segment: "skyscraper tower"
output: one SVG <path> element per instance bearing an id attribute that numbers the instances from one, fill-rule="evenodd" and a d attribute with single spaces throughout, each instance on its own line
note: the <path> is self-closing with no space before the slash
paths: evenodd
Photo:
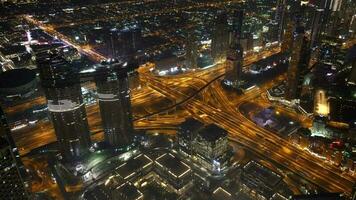
<path id="1" fill-rule="evenodd" d="M 141 29 L 137 26 L 132 26 L 121 30 L 115 28 L 110 30 L 109 31 L 107 39 L 106 37 L 106 42 L 107 52 L 110 58 L 114 58 L 114 59 L 119 57 L 125 59 L 129 59 L 134 56 L 137 51 L 141 48 L 142 44 L 142 38 Z"/>
<path id="2" fill-rule="evenodd" d="M 211 46 L 212 56 L 214 60 L 215 64 L 216 63 L 225 59 L 226 59 L 227 50 L 229 46 L 229 33 L 228 29 L 227 16 L 225 12 L 219 12 L 215 22 L 215 25 L 212 36 L 212 42 Z"/>
<path id="3" fill-rule="evenodd" d="M 125 66 L 119 63 L 107 63 L 102 65 L 98 65 L 96 69 L 97 72 L 96 81 L 99 104 L 105 136 L 105 142 L 115 149 L 126 147 L 133 143 L 133 127 L 131 105 L 130 93 L 128 75 L 127 71 L 130 66 Z"/>
<path id="4" fill-rule="evenodd" d="M 49 113 L 52 121 L 62 154 L 67 161 L 71 161 L 80 160 L 88 151 L 91 143 L 85 107 L 82 97 L 78 73 L 73 70 L 73 66 L 61 56 L 54 52 L 45 52 L 37 56 L 37 65 L 39 69 L 43 88 L 46 95 Z"/>
<path id="5" fill-rule="evenodd" d="M 243 11 L 239 10 L 235 12 L 235 13 L 233 25 L 233 30 L 230 34 L 231 42 L 230 47 L 227 54 L 226 67 L 227 72 L 230 71 L 228 74 L 229 78 L 232 83 L 234 87 L 238 87 L 239 84 L 242 80 L 243 55 L 243 49 L 240 43 L 241 36 L 242 32 L 243 16 Z"/>
<path id="6" fill-rule="evenodd" d="M 286 0 L 278 0 L 277 2 L 276 11 L 275 20 L 278 24 L 278 41 L 281 42 L 283 38 L 284 30 L 285 26 L 285 22 L 286 4 Z"/>
<path id="7" fill-rule="evenodd" d="M 314 11 L 313 15 L 311 31 L 310 44 L 311 48 L 315 47 L 319 42 L 320 34 L 321 36 L 321 31 L 323 23 L 323 21 L 324 9 L 319 8 L 315 8 Z"/>
<path id="8" fill-rule="evenodd" d="M 315 1 L 317 2 L 316 5 L 320 8 L 321 8 L 332 11 L 339 11 L 341 7 L 342 3 L 343 0 L 318 0 L 320 1 Z"/>
<path id="9" fill-rule="evenodd" d="M 21 176 L 21 170 L 19 165 L 21 165 L 19 156 L 13 140 L 12 141 L 10 130 L 7 121 L 3 112 L 0 107 L 0 115 L 1 119 L 0 124 L 0 199 L 8 199 L 25 200 L 29 199 L 27 192 L 24 185 L 24 182 Z"/>
<path id="10" fill-rule="evenodd" d="M 119 42 L 120 48 L 120 54 L 116 57 L 122 57 L 126 60 L 130 60 L 142 46 L 142 37 L 141 30 L 138 26 L 134 25 L 120 31 L 119 37 L 120 43 Z"/>
<path id="11" fill-rule="evenodd" d="M 286 95 L 286 99 L 290 100 L 299 98 L 301 91 L 302 84 L 304 76 L 307 72 L 309 59 L 309 51 L 307 38 L 305 37 L 304 27 L 299 27 L 296 28 L 294 35 L 293 45 L 287 74 L 287 88 L 285 93 Z"/>
<path id="12" fill-rule="evenodd" d="M 231 45 L 229 49 L 227 54 L 226 65 L 226 69 L 231 80 L 236 87 L 238 84 L 242 79 L 242 75 L 243 59 L 243 50 L 241 45 L 239 44 L 241 43 L 236 43 L 232 45 Z"/>
<path id="13" fill-rule="evenodd" d="M 186 59 L 188 62 L 188 68 L 189 68 L 193 69 L 197 67 L 198 45 L 197 47 L 196 40 L 196 36 L 193 30 L 188 30 L 186 40 Z"/>
<path id="14" fill-rule="evenodd" d="M 322 19 L 323 20 L 322 24 L 321 31 L 330 36 L 334 36 L 335 32 L 336 29 L 341 25 L 340 20 L 340 12 L 343 1 L 341 0 L 318 0 L 320 1 L 315 1 L 315 3 L 311 3 L 316 6 L 319 9 L 324 9 Z"/>
<path id="15" fill-rule="evenodd" d="M 293 35 L 294 23 L 289 17 L 286 23 L 286 29 L 283 34 L 283 38 L 281 46 L 281 51 L 284 52 L 289 52 L 291 50 L 293 43 Z"/>
<path id="16" fill-rule="evenodd" d="M 119 33 L 117 29 L 111 29 L 109 32 L 108 37 L 106 42 L 107 48 L 107 53 L 110 58 L 116 58 L 119 53 L 118 51 L 119 51 L 118 47 L 120 46 L 118 45 L 119 39 Z"/>
<path id="17" fill-rule="evenodd" d="M 232 28 L 232 30 L 229 35 L 229 43 L 230 45 L 234 45 L 236 43 L 240 43 L 240 40 L 242 36 L 243 17 L 244 13 L 243 12 L 243 10 L 239 9 L 234 12 Z"/>

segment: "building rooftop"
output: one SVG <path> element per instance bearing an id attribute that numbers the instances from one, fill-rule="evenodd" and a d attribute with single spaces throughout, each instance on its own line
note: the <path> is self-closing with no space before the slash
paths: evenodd
<path id="1" fill-rule="evenodd" d="M 19 54 L 23 53 L 27 53 L 26 48 L 25 46 L 19 45 L 11 45 L 13 46 L 0 47 L 0 52 L 4 54 L 5 55 Z"/>
<path id="2" fill-rule="evenodd" d="M 263 196 L 270 198 L 275 193 L 274 190 L 278 184 L 279 184 L 282 179 L 280 175 L 275 173 L 267 168 L 254 161 L 250 161 L 250 162 L 246 164 L 243 168 L 242 179 L 244 183 L 245 184 L 252 189 L 257 190 L 258 193 L 262 193 Z"/>
<path id="3" fill-rule="evenodd" d="M 179 128 L 179 132 L 178 133 L 180 136 L 187 137 L 191 135 L 191 133 L 196 131 L 203 127 L 204 125 L 203 123 L 193 118 L 189 118 L 184 121 L 184 122 L 180 124 Z"/>
<path id="4" fill-rule="evenodd" d="M 204 139 L 207 141 L 212 142 L 213 142 L 219 139 L 227 136 L 227 131 L 214 124 L 210 124 L 200 130 L 198 134 Z"/>
<path id="5" fill-rule="evenodd" d="M 164 153 L 156 159 L 156 164 L 159 165 L 159 166 L 167 169 L 169 173 L 176 177 L 180 178 L 181 177 L 190 171 L 191 171 L 191 169 L 187 164 L 182 161 L 177 157 L 176 157 L 170 153 Z"/>
<path id="6" fill-rule="evenodd" d="M 91 190 L 84 193 L 83 199 L 88 200 L 111 200 L 111 193 L 110 189 L 106 187 L 103 185 L 98 185 Z"/>
<path id="7" fill-rule="evenodd" d="M 250 161 L 250 162 L 246 164 L 243 168 L 244 172 L 247 174 L 253 175 L 256 179 L 258 179 L 264 183 L 272 187 L 276 186 L 279 182 L 281 180 L 281 176 L 271 171 L 265 167 L 254 161 Z"/>
<path id="8" fill-rule="evenodd" d="M 0 74 L 0 88 L 12 88 L 21 86 L 26 84 L 32 81 L 36 78 L 36 73 L 32 70 L 24 68 L 20 68 L 22 69 L 15 69 L 7 71 L 3 72 L 5 73 Z"/>
<path id="9" fill-rule="evenodd" d="M 117 192 L 121 194 L 122 196 L 127 197 L 124 199 L 131 200 L 136 200 L 143 199 L 143 195 L 141 191 L 140 191 L 134 186 L 131 183 L 127 182 L 121 185 L 116 188 Z"/>
<path id="10" fill-rule="evenodd" d="M 148 156 L 143 154 L 139 154 L 139 155 L 129 160 L 123 164 L 116 168 L 115 172 L 122 177 L 122 178 L 126 180 L 135 175 L 137 171 L 139 171 L 145 168 L 150 166 L 153 162 L 152 161 Z"/>
<path id="11" fill-rule="evenodd" d="M 322 194 L 305 195 L 296 195 L 291 198 L 294 200 L 326 200 L 344 200 L 345 198 L 340 195 L 342 194 L 338 193 L 320 193 Z"/>
<path id="12" fill-rule="evenodd" d="M 215 200 L 232 200 L 234 199 L 232 194 L 223 188 L 221 187 L 219 187 L 214 190 L 212 195 Z"/>

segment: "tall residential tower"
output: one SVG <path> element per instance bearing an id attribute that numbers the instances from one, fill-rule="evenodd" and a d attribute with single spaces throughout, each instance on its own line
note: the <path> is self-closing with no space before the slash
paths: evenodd
<path id="1" fill-rule="evenodd" d="M 219 12 L 215 22 L 215 26 L 213 31 L 212 38 L 211 49 L 213 58 L 215 63 L 219 62 L 226 59 L 226 56 L 227 50 L 229 46 L 229 34 L 228 27 L 227 16 L 225 12 Z"/>
<path id="2" fill-rule="evenodd" d="M 227 71 L 230 71 L 228 75 L 229 77 L 226 79 L 230 79 L 231 83 L 234 87 L 238 87 L 239 84 L 242 80 L 243 55 L 243 49 L 240 43 L 241 36 L 242 32 L 243 14 L 243 10 L 239 10 L 235 12 L 235 13 L 233 25 L 233 30 L 230 34 L 230 47 L 227 53 L 226 68 Z"/>
<path id="3" fill-rule="evenodd" d="M 295 29 L 293 40 L 293 46 L 291 52 L 290 60 L 287 75 L 287 86 L 285 95 L 286 99 L 291 100 L 300 98 L 301 89 L 303 80 L 308 68 L 309 58 L 309 51 L 307 38 L 304 31 L 304 27 L 299 26 Z"/>
<path id="4" fill-rule="evenodd" d="M 97 65 L 96 70 L 97 74 L 95 78 L 96 82 L 101 116 L 102 118 L 102 122 L 105 134 L 105 140 L 112 148 L 116 149 L 129 146 L 133 141 L 133 128 L 130 93 L 128 75 L 127 71 L 130 65 L 117 63 L 104 63 L 106 64 Z"/>
<path id="5" fill-rule="evenodd" d="M 83 101 L 82 96 L 78 73 L 73 70 L 73 66 L 61 56 L 54 52 L 46 52 L 36 56 L 43 88 L 47 99 L 48 108 L 50 115 L 60 147 L 63 156 L 68 161 L 80 160 L 82 156 L 88 153 L 91 142 L 90 139 L 89 128 L 86 114 L 85 105 Z"/>

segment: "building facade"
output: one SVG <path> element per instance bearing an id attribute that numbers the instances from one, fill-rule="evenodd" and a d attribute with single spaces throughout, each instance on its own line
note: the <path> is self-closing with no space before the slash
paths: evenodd
<path id="1" fill-rule="evenodd" d="M 294 34 L 293 47 L 291 53 L 289 65 L 287 75 L 287 86 L 285 94 L 286 94 L 286 99 L 289 100 L 297 99 L 300 97 L 304 76 L 307 72 L 309 61 L 309 53 L 308 42 L 304 32 L 304 27 L 297 27 Z"/>
<path id="2" fill-rule="evenodd" d="M 227 17 L 226 13 L 222 12 L 220 14 L 219 12 L 215 22 L 215 26 L 213 31 L 211 47 L 212 55 L 213 58 L 215 63 L 221 62 L 226 59 L 226 55 L 229 44 L 229 33 L 228 28 Z"/>
<path id="3" fill-rule="evenodd" d="M 20 165 L 22 165 L 17 149 L 13 140 L 12 141 L 10 130 L 7 121 L 3 112 L 0 107 L 0 115 L 1 119 L 0 124 L 0 199 L 6 199 L 25 200 L 29 199 L 29 197 L 25 187 L 24 182 L 21 175 L 23 174 Z"/>
<path id="4" fill-rule="evenodd" d="M 131 100 L 127 68 L 119 63 L 109 63 L 104 65 L 98 65 L 96 69 L 97 73 L 95 80 L 96 80 L 97 92 L 101 117 L 105 135 L 105 140 L 113 149 L 125 147 L 133 143 L 133 127 L 131 105 Z"/>
<path id="5" fill-rule="evenodd" d="M 50 117 L 52 121 L 62 154 L 66 160 L 71 161 L 76 160 L 80 160 L 83 156 L 89 152 L 89 148 L 91 144 L 89 129 L 84 102 L 82 96 L 78 73 L 74 71 L 70 63 L 52 51 L 51 53 L 44 53 L 37 56 L 38 68 L 39 68 L 42 85 L 46 96 Z"/>

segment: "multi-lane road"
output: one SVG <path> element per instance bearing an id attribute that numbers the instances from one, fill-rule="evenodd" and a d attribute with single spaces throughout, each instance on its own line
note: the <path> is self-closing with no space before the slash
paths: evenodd
<path id="1" fill-rule="evenodd" d="M 190 99 L 182 106 L 186 109 L 195 117 L 207 123 L 214 123 L 229 131 L 231 139 L 236 140 L 243 144 L 250 149 L 262 155 L 266 155 L 271 159 L 323 188 L 328 191 L 333 192 L 343 192 L 350 194 L 352 190 L 352 184 L 356 181 L 356 177 L 349 174 L 344 174 L 340 169 L 335 166 L 326 164 L 324 161 L 312 155 L 306 151 L 295 146 L 286 140 L 271 132 L 256 125 L 235 109 L 242 103 L 248 100 L 260 96 L 261 91 L 249 92 L 242 96 L 237 105 L 232 104 L 221 89 L 219 84 L 214 84 L 209 88 L 211 94 L 216 100 L 214 106 L 206 103 L 197 98 Z M 184 99 L 190 97 L 184 92 L 185 84 L 185 80 L 190 76 L 186 75 L 184 78 L 164 78 L 154 77 L 148 73 L 140 75 L 146 79 L 146 80 L 152 88 L 172 99 Z M 178 85 L 182 79 L 182 88 L 180 91 Z M 209 73 L 217 74 L 214 70 Z M 199 75 L 200 79 L 204 76 Z"/>
<path id="2" fill-rule="evenodd" d="M 353 184 L 356 180 L 356 177 L 349 174 L 342 173 L 339 168 L 325 163 L 324 161 L 297 147 L 275 134 L 254 124 L 236 109 L 242 103 L 260 96 L 264 89 L 262 88 L 245 94 L 236 101 L 232 102 L 226 95 L 219 84 L 211 80 L 218 80 L 225 72 L 225 64 L 221 64 L 209 69 L 192 72 L 172 77 L 158 77 L 153 75 L 150 71 L 145 68 L 139 69 L 140 77 L 149 87 L 178 104 L 189 112 L 194 117 L 206 123 L 215 123 L 228 131 L 231 140 L 236 140 L 244 145 L 252 151 L 265 156 L 296 173 L 308 180 L 331 192 L 343 192 L 351 194 Z M 76 47 L 81 53 L 85 54 L 94 61 L 100 61 L 106 58 L 90 49 L 87 49 L 71 43 L 69 38 L 59 33 L 49 26 L 45 26 L 29 16 L 25 16 L 25 19 L 41 28 L 45 31 L 60 38 L 66 43 Z M 280 51 L 280 47 L 275 47 L 257 54 L 253 54 L 245 57 L 244 62 L 248 65 L 270 55 Z M 178 120 L 167 117 L 162 119 L 156 118 L 162 122 L 153 122 L 148 120 L 136 123 L 148 126 L 162 127 L 166 124 L 170 125 Z M 88 109 L 88 119 L 100 129 L 100 117 L 98 114 L 98 109 L 93 107 Z M 49 124 L 40 127 L 49 134 L 40 136 L 35 141 L 43 140 L 43 137 L 47 137 L 48 141 L 53 140 L 54 134 Z M 141 99 L 142 103 L 151 101 L 149 96 L 146 100 L 143 96 Z M 197 96 L 198 90 L 203 95 Z M 24 143 L 29 138 L 22 138 Z M 206 86 L 211 83 L 211 87 Z M 212 98 L 214 103 L 210 102 Z"/>

